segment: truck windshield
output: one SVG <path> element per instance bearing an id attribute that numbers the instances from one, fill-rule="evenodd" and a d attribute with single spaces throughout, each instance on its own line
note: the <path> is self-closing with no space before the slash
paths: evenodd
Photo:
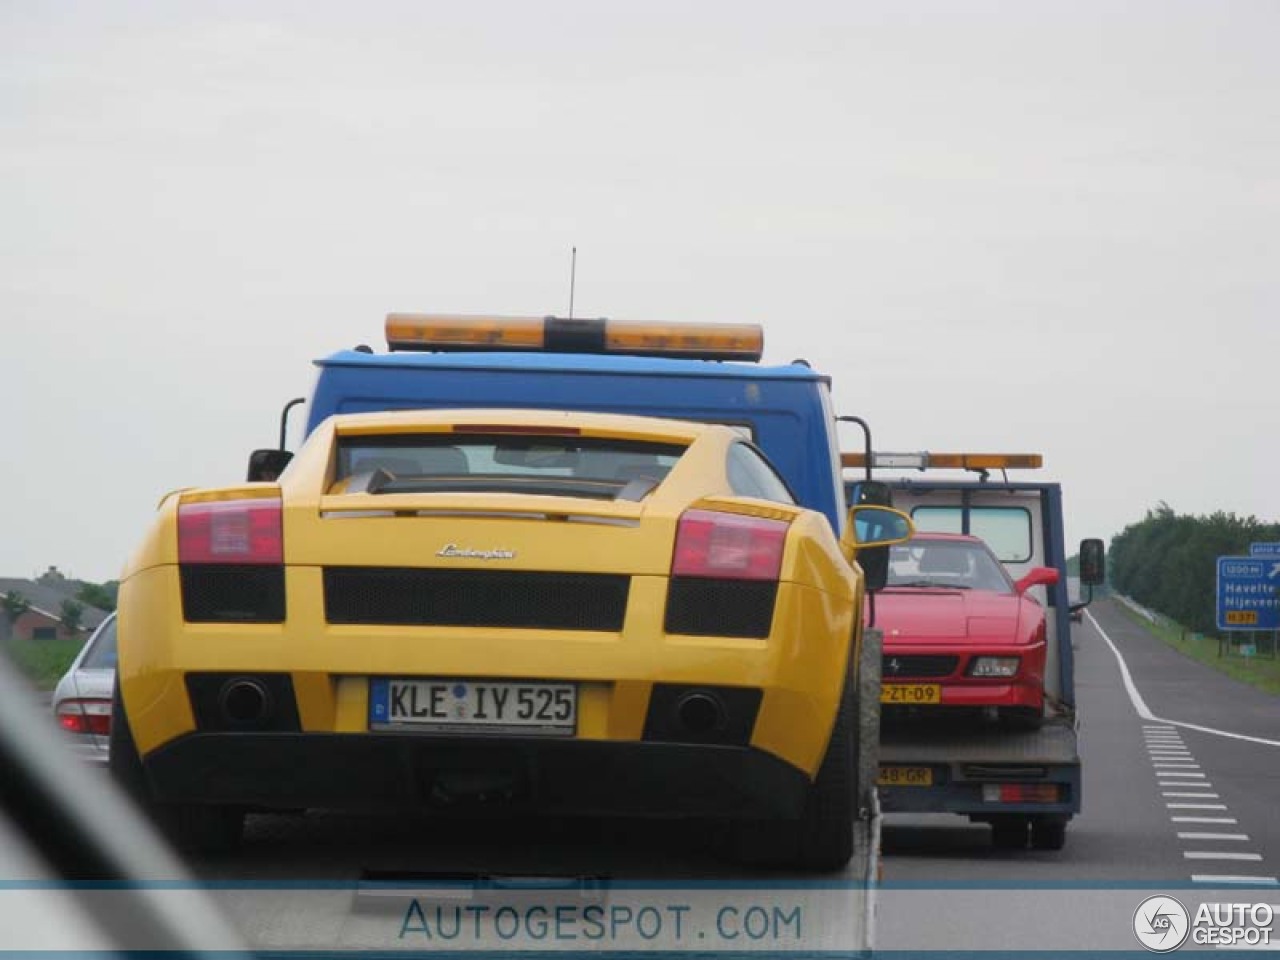
<path id="1" fill-rule="evenodd" d="M 683 446 L 665 443 L 554 435 L 459 434 L 451 433 L 343 437 L 339 439 L 335 490 L 376 493 L 444 492 L 454 491 L 519 493 L 612 499 L 640 499 L 659 485 L 684 452 Z"/>
<path id="2" fill-rule="evenodd" d="M 1013 584 L 1003 567 L 983 545 L 977 543 L 960 541 L 924 540 L 917 539 L 891 548 L 887 587 L 934 587 L 981 590 L 1009 594 L 1014 592 Z"/>

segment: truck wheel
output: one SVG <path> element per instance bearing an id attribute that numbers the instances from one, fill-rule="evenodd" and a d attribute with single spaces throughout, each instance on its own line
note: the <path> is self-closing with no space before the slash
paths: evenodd
<path id="1" fill-rule="evenodd" d="M 1065 845 L 1067 822 L 1062 820 L 1040 820 L 1032 820 L 1031 829 L 1031 845 L 1033 849 L 1053 851 L 1061 850 Z"/>
<path id="2" fill-rule="evenodd" d="M 992 841 L 995 848 L 1003 850 L 1017 850 L 1026 849 L 1028 842 L 1029 823 L 1027 818 L 1017 816 L 998 817 L 991 821 Z"/>
<path id="3" fill-rule="evenodd" d="M 851 683 L 847 683 L 824 760 L 809 792 L 801 818 L 796 820 L 746 821 L 735 825 L 735 853 L 740 862 L 752 865 L 820 871 L 839 871 L 849 862 L 854 850 L 854 820 L 857 814 L 858 741 L 856 696 Z"/>
<path id="4" fill-rule="evenodd" d="M 113 694 L 112 717 L 109 736 L 109 770 L 114 780 L 169 838 L 183 852 L 206 854 L 223 852 L 234 848 L 241 838 L 245 811 L 238 807 L 161 803 L 155 800 L 133 737 L 117 681 Z"/>

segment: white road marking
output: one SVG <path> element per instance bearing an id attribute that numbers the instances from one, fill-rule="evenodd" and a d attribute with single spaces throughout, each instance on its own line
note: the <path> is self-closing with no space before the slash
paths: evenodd
<path id="1" fill-rule="evenodd" d="M 1201 772 L 1181 771 L 1169 771 L 1162 773 L 1158 772 L 1156 776 L 1163 776 L 1187 779 L 1205 778 L 1207 775 Z"/>
<path id="2" fill-rule="evenodd" d="M 1226 804 L 1207 804 L 1191 803 L 1171 802 L 1166 804 L 1167 809 L 1192 809 L 1215 810 L 1227 810 Z"/>
<path id="3" fill-rule="evenodd" d="M 1253 853 L 1223 852 L 1217 851 L 1184 851 L 1183 855 L 1185 859 L 1207 860 L 1254 861 L 1261 861 L 1263 858 L 1261 854 Z"/>
<path id="4" fill-rule="evenodd" d="M 1215 875 L 1193 874 L 1191 878 L 1193 883 L 1214 884 L 1280 885 L 1280 879 L 1273 877 L 1230 875 Z"/>
<path id="5" fill-rule="evenodd" d="M 1161 796 L 1177 798 L 1220 799 L 1220 794 L 1212 792 L 1205 793 L 1199 792 L 1163 792 Z"/>
<path id="6" fill-rule="evenodd" d="M 1256 737 L 1205 727 L 1200 725 L 1157 717 L 1150 710 L 1136 688 L 1126 662 L 1115 644 L 1093 616 L 1087 609 L 1083 613 L 1109 646 L 1117 660 L 1126 690 L 1137 713 L 1142 720 L 1155 721 L 1166 726 L 1160 728 L 1150 725 L 1144 725 L 1145 729 L 1166 729 L 1170 726 L 1268 746 L 1280 747 L 1280 741 Z"/>
<path id="7" fill-rule="evenodd" d="M 1168 771 L 1189 770 L 1198 770 L 1202 768 L 1198 763 L 1188 763 L 1161 761 L 1154 761 L 1152 765 L 1157 771 L 1164 770 Z"/>
<path id="8" fill-rule="evenodd" d="M 1177 832 L 1178 839 L 1195 840 L 1249 841 L 1248 834 L 1238 833 L 1192 832 Z"/>
<path id="9" fill-rule="evenodd" d="M 1161 788 L 1176 787 L 1191 787 L 1208 789 L 1212 789 L 1212 784 L 1207 782 L 1159 780 L 1159 785 Z"/>
<path id="10" fill-rule="evenodd" d="M 1234 825 L 1238 823 L 1237 818 L 1227 817 L 1182 816 L 1171 816 L 1171 821 L 1177 823 L 1189 823 L 1212 824 Z"/>

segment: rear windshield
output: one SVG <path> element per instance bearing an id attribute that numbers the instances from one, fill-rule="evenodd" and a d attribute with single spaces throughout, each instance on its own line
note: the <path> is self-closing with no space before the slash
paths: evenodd
<path id="1" fill-rule="evenodd" d="M 453 433 L 340 437 L 335 481 L 348 481 L 345 488 L 348 493 L 467 492 L 521 493 L 606 499 L 640 499 L 660 484 L 686 449 L 682 446 L 626 440 L 555 435 L 457 434 Z"/>
<path id="2" fill-rule="evenodd" d="M 92 640 L 91 645 L 80 665 L 80 669 L 115 669 L 117 658 L 116 629 L 116 621 L 113 617 L 101 627 Z"/>

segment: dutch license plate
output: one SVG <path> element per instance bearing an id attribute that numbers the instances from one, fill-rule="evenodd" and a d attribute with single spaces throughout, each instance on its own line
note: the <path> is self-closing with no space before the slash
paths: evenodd
<path id="1" fill-rule="evenodd" d="M 881 695 L 881 702 L 892 704 L 939 704 L 941 700 L 941 684 L 882 684 Z"/>
<path id="2" fill-rule="evenodd" d="M 532 681 L 490 681 L 484 680 L 375 678 L 370 681 L 370 727 L 481 733 L 514 732 L 533 734 L 571 736 L 576 730 L 577 708 L 577 688 L 575 684 Z"/>
<path id="3" fill-rule="evenodd" d="M 933 768 L 925 767 L 893 766 L 881 766 L 876 783 L 880 786 L 907 787 L 918 787 L 931 786 L 933 782 Z"/>

